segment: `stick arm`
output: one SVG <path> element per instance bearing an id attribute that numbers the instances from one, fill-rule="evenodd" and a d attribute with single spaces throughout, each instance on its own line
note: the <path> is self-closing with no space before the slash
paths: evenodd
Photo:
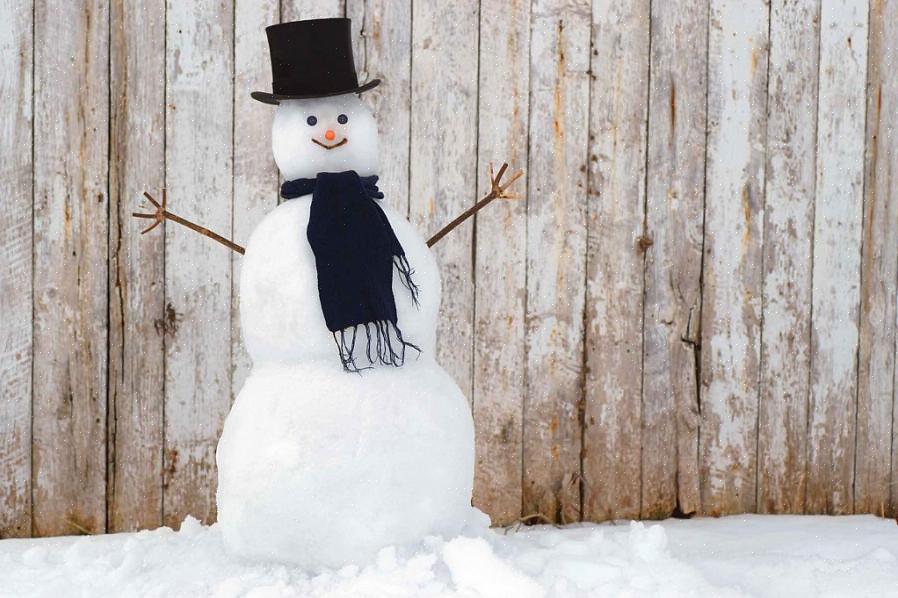
<path id="1" fill-rule="evenodd" d="M 177 223 L 218 242 L 241 255 L 245 254 L 245 249 L 241 246 L 226 238 L 206 228 L 170 212 L 166 209 L 167 197 L 166 190 L 163 189 L 162 203 L 157 202 L 148 192 L 144 192 L 144 196 L 157 208 L 154 213 L 132 213 L 132 217 L 153 220 L 153 223 L 147 228 L 140 233 L 145 234 L 149 232 L 160 224 L 166 219 Z"/>
<path id="2" fill-rule="evenodd" d="M 501 185 L 501 180 L 508 167 L 508 163 L 503 163 L 498 172 L 494 177 L 493 173 L 492 164 L 490 164 L 489 169 L 491 184 L 491 188 L 490 192 L 440 230 L 427 241 L 427 246 L 432 247 L 449 233 L 469 218 L 485 207 L 494 200 L 499 198 L 504 199 L 518 199 L 518 197 L 506 193 L 506 191 L 515 181 L 523 175 L 523 171 L 519 171 L 512 176 L 505 185 Z"/>

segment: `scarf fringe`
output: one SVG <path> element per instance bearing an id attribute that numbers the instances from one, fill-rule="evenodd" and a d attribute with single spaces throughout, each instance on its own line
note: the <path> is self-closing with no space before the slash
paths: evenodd
<path id="1" fill-rule="evenodd" d="M 406 256 L 403 254 L 394 256 L 394 263 L 400 275 L 400 280 L 405 287 L 409 290 L 415 306 L 419 306 L 418 296 L 420 291 L 418 286 L 415 283 L 412 278 L 415 272 L 411 267 Z"/>
<path id="2" fill-rule="evenodd" d="M 403 339 L 401 332 L 395 323 L 385 320 L 377 320 L 345 328 L 333 333 L 343 367 L 345 371 L 357 373 L 370 368 L 376 363 L 400 367 L 404 364 L 407 348 L 414 349 L 420 356 L 421 348 Z M 365 356 L 371 365 L 360 367 L 356 364 L 355 351 L 360 327 L 364 327 L 366 338 Z M 394 347 L 395 342 L 399 344 L 398 348 Z M 412 297 L 416 297 L 415 291 Z"/>

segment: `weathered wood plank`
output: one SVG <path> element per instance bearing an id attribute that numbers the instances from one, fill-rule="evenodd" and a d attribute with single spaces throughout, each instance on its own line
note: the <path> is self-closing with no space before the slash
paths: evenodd
<path id="1" fill-rule="evenodd" d="M 580 490 L 581 413 L 583 396 L 583 369 L 587 188 L 587 163 L 589 112 L 591 10 L 588 1 L 539 0 L 533 4 L 531 23 L 529 167 L 528 171 L 527 358 L 527 393 L 524 409 L 523 476 L 523 514 L 539 513 L 555 521 L 569 522 L 581 519 Z"/>
<path id="2" fill-rule="evenodd" d="M 413 7 L 411 104 L 411 168 L 409 184 L 410 220 L 426 238 L 475 202 L 476 186 L 478 4 L 477 0 L 450 0 L 442 3 L 414 2 Z M 473 314 L 473 226 L 468 222 L 433 247 L 442 274 L 442 305 L 437 331 L 437 359 L 470 400 L 472 385 Z"/>
<path id="3" fill-rule="evenodd" d="M 31 476 L 32 272 L 32 105 L 33 83 L 32 58 L 33 47 L 32 30 L 33 2 L 5 3 L 0 5 L 0 95 L 4 100 L 0 107 L 0 156 L 0 192 L 4 205 L 0 213 L 0 382 L 0 436 L 3 440 L 0 450 L 0 538 L 29 536 L 31 532 Z"/>
<path id="4" fill-rule="evenodd" d="M 646 212 L 647 236 L 654 243 L 646 250 L 643 366 L 642 495 L 641 517 L 662 519 L 678 508 L 686 514 L 699 509 L 698 446 L 698 404 L 697 373 L 701 298 L 700 288 L 704 186 L 706 109 L 706 52 L 708 20 L 707 0 L 697 3 L 653 2 L 652 12 Z"/>
<path id="5" fill-rule="evenodd" d="M 385 201 L 402 214 L 408 214 L 409 204 L 408 190 L 409 178 L 410 133 L 411 21 L 412 12 L 410 0 L 347 0 L 346 14 L 352 21 L 355 60 L 360 83 L 377 78 L 383 80 L 380 86 L 361 95 L 372 109 L 378 122 L 380 147 L 380 178 L 378 185 L 385 195 Z"/>
<path id="6" fill-rule="evenodd" d="M 858 332 L 865 120 L 864 92 L 866 83 L 868 16 L 867 3 L 850 0 L 823 0 L 821 11 L 817 141 L 816 196 L 813 268 L 811 390 L 809 421 L 809 454 L 806 511 L 813 513 L 850 513 L 853 507 Z"/>
<path id="7" fill-rule="evenodd" d="M 166 227 L 166 237 L 166 333 L 165 438 L 163 512 L 165 525 L 177 526 L 188 513 L 208 523 L 215 519 L 215 450 L 231 395 L 231 256 L 227 249 L 182 227 Z M 232 77 L 233 9 L 230 0 L 206 0 L 190 3 L 168 0 L 167 12 L 166 182 L 171 210 L 216 231 L 230 231 L 232 219 Z"/>
<path id="8" fill-rule="evenodd" d="M 281 0 L 281 22 L 287 22 L 305 19 L 323 18 L 344 17 L 344 0 Z"/>
<path id="9" fill-rule="evenodd" d="M 41 536 L 105 531 L 106 501 L 107 300 L 108 184 L 108 5 L 102 0 L 58 4 L 41 0 L 35 4 L 34 43 L 34 275 L 33 454 L 34 534 Z"/>
<path id="10" fill-rule="evenodd" d="M 819 3 L 815 0 L 795 2 L 773 0 L 771 4 L 770 31 L 767 143 L 767 170 L 765 178 L 761 368 L 759 401 L 757 510 L 766 513 L 801 513 L 804 509 L 807 455 L 807 414 L 810 353 L 811 274 L 815 177 L 816 128 L 817 50 L 819 31 Z"/>
<path id="11" fill-rule="evenodd" d="M 583 438 L 584 520 L 638 518 L 640 514 L 641 470 L 643 284 L 644 280 L 644 242 L 640 244 L 645 221 L 645 172 L 648 89 L 650 1 L 604 0 L 593 4 L 593 39 L 589 165 L 590 185 L 588 224 L 586 323 L 586 395 Z"/>
<path id="12" fill-rule="evenodd" d="M 854 500 L 854 512 L 884 514 L 889 512 L 890 488 L 895 486 L 895 475 L 891 462 L 895 381 L 896 311 L 898 272 L 898 77 L 894 68 L 898 63 L 898 2 L 873 1 L 870 12 L 867 86 L 866 173 L 862 245 L 860 334 Z M 898 498 L 898 493 L 892 489 L 892 496 Z"/>
<path id="13" fill-rule="evenodd" d="M 265 27 L 278 23 L 280 15 L 279 0 L 235 0 L 234 65 L 234 189 L 231 236 L 237 243 L 245 246 L 252 231 L 265 215 L 277 206 L 279 194 L 278 172 L 271 153 L 271 124 L 275 111 L 274 107 L 259 103 L 249 96 L 253 90 L 271 90 L 271 68 Z M 242 256 L 231 253 L 232 299 L 231 329 L 232 349 L 232 395 L 236 397 L 251 369 L 251 361 L 243 345 L 239 309 L 239 285 Z"/>
<path id="14" fill-rule="evenodd" d="M 713 515 L 754 511 L 756 504 L 759 363 L 760 359 L 763 274 L 762 270 L 767 86 L 767 51 L 770 9 L 766 2 L 744 3 L 737 0 L 711 0 L 709 35 L 708 130 L 702 303 L 701 408 L 699 460 L 702 473 L 702 510 Z"/>
<path id="15" fill-rule="evenodd" d="M 891 206 L 889 217 L 894 227 L 895 219 L 895 207 L 898 203 L 898 101 L 898 79 L 894 66 L 898 61 L 898 47 L 894 42 L 898 37 L 898 3 L 893 0 L 872 0 L 870 15 L 869 62 L 870 67 L 867 90 L 868 109 L 867 168 L 876 170 L 874 178 L 868 178 L 875 172 L 868 169 L 867 190 L 867 202 Z M 896 405 L 898 398 L 894 389 L 898 388 L 898 378 L 893 382 L 892 403 L 891 477 L 889 487 L 891 509 L 886 514 L 892 517 L 898 517 L 898 409 Z M 868 442 L 866 431 L 859 425 L 858 442 Z M 862 487 L 865 482 L 860 478 L 870 476 L 859 472 L 857 484 Z M 864 506 L 862 502 L 854 506 L 858 513 Z M 876 508 L 875 500 L 865 499 Z M 896 233 L 893 227 L 889 237 L 893 238 Z M 885 401 L 887 397 L 881 396 L 876 399 Z M 888 249 L 895 251 L 894 242 Z M 898 377 L 898 367 L 894 373 Z M 895 293 L 894 286 L 890 292 Z"/>
<path id="16" fill-rule="evenodd" d="M 488 513 L 494 525 L 507 525 L 521 517 L 521 492 L 522 424 L 524 395 L 526 264 L 526 202 L 522 199 L 493 204 L 476 216 L 475 251 L 475 308 L 473 394 L 477 465 L 475 472 L 474 505 Z M 509 163 L 508 175 L 527 166 L 528 70 L 530 4 L 485 0 L 480 5 L 480 56 L 478 162 L 478 195 L 485 194 L 491 184 L 482 166 L 493 160 L 497 167 L 504 160 Z M 526 197 L 526 180 L 520 179 L 512 190 L 522 198 Z"/>
<path id="17" fill-rule="evenodd" d="M 164 349 L 163 342 L 164 290 L 164 236 L 138 234 L 146 224 L 130 217 L 141 206 L 144 189 L 157 196 L 164 183 L 165 50 L 165 6 L 163 1 L 145 2 L 130 8 L 121 0 L 111 3 L 110 43 L 111 135 L 109 151 L 110 177 L 110 218 L 109 353 L 108 520 L 109 532 L 159 527 L 162 521 L 162 480 Z"/>

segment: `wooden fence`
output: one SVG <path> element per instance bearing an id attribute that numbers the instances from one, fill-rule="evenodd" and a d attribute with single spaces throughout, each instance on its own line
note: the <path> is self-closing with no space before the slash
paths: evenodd
<path id="1" fill-rule="evenodd" d="M 471 400 L 477 431 L 476 503 L 503 524 L 532 514 L 559 521 L 749 512 L 898 512 L 895 389 L 898 240 L 898 0 L 308 0 L 76 0 L 0 0 L 0 537 L 128 530 L 178 524 L 186 514 L 214 520 L 215 446 L 226 413 L 250 366 L 240 342 L 237 285 L 240 257 L 177 226 L 142 238 L 132 217 L 143 191 L 167 188 L 172 209 L 244 243 L 257 221 L 277 203 L 278 176 L 268 149 L 272 108 L 251 101 L 249 91 L 270 86 L 264 26 L 283 20 L 344 14 L 352 17 L 360 78 L 382 77 L 386 83 L 369 95 L 382 127 L 382 180 L 387 198 L 427 235 L 484 192 L 489 159 L 527 168 L 526 200 L 492 206 L 437 246 L 444 282 L 440 359 Z"/>

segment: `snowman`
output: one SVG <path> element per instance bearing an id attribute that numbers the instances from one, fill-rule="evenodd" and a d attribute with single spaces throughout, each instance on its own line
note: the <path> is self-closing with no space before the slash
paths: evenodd
<path id="1" fill-rule="evenodd" d="M 437 265 L 428 245 L 403 216 L 382 202 L 378 187 L 378 125 L 359 95 L 380 83 L 376 79 L 360 86 L 353 63 L 349 19 L 303 20 L 267 27 L 273 74 L 273 93 L 253 92 L 253 98 L 277 106 L 272 128 L 273 156 L 285 182 L 280 190 L 285 201 L 265 217 L 252 234 L 246 249 L 170 212 L 148 195 L 157 212 L 134 216 L 155 220 L 146 232 L 167 219 L 189 227 L 245 254 L 240 279 L 241 332 L 254 365 L 226 420 L 218 448 L 218 524 L 227 550 L 245 558 L 292 563 L 311 569 L 366 563 L 384 546 L 414 545 L 429 535 L 450 536 L 488 526 L 488 518 L 471 506 L 474 459 L 474 427 L 467 401 L 456 384 L 435 360 L 435 331 L 442 288 Z M 481 207 L 500 196 L 520 173 L 500 187 L 504 166 L 492 180 L 492 192 L 432 238 L 430 245 Z"/>

